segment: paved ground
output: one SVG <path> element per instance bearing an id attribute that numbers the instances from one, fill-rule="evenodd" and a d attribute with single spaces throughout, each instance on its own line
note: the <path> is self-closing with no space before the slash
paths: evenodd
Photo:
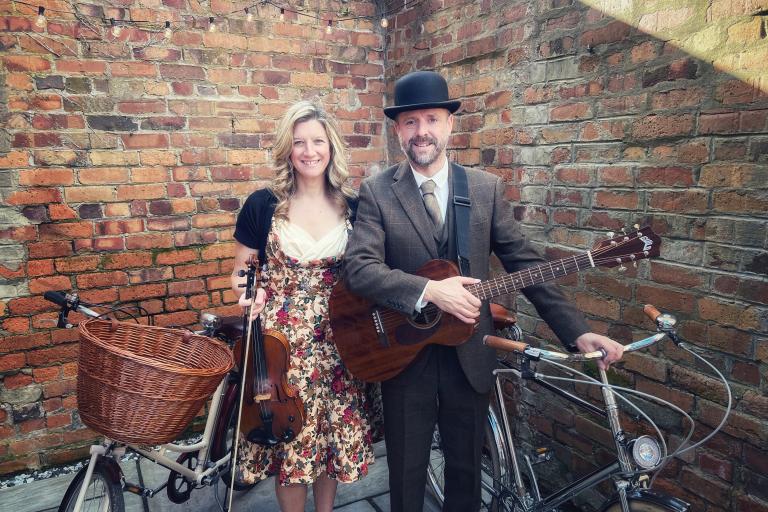
<path id="1" fill-rule="evenodd" d="M 384 443 L 378 443 L 376 447 L 376 463 L 371 466 L 368 476 L 356 483 L 339 485 L 334 509 L 345 512 L 386 512 L 390 511 L 387 478 L 386 455 Z M 55 512 L 74 474 L 27 483 L 0 491 L 0 512 Z M 153 498 L 145 500 L 133 494 L 125 493 L 126 510 L 130 512 L 193 511 L 220 511 L 212 487 L 193 491 L 191 499 L 183 504 L 175 504 L 169 501 L 164 491 Z M 270 478 L 246 492 L 236 494 L 233 500 L 233 511 L 264 512 L 280 512 L 274 496 L 274 483 Z M 158 486 L 167 479 L 168 471 L 146 460 L 123 462 L 123 468 L 129 481 L 138 482 L 142 479 L 145 485 Z M 438 512 L 439 507 L 433 497 L 427 493 L 423 512 Z M 315 511 L 310 498 L 306 508 L 307 512 Z M 223 500 L 224 486 L 219 484 L 219 499 Z"/>

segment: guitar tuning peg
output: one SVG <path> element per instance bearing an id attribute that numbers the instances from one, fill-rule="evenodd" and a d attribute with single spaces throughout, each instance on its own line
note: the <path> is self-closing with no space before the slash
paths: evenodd
<path id="1" fill-rule="evenodd" d="M 633 261 L 633 266 L 636 270 L 638 267 L 637 261 Z"/>
<path id="2" fill-rule="evenodd" d="M 618 267 L 618 271 L 620 272 L 624 272 L 628 269 L 623 265 L 620 265 L 622 266 Z"/>
<path id="3" fill-rule="evenodd" d="M 624 229 L 622 226 L 621 230 L 622 234 L 626 235 L 625 227 Z"/>
<path id="4" fill-rule="evenodd" d="M 609 231 L 607 234 L 608 238 L 613 238 L 615 234 L 613 231 Z"/>
<path id="5" fill-rule="evenodd" d="M 639 223 L 638 225 L 637 223 L 633 225 L 633 227 L 635 230 L 639 230 L 640 228 Z"/>

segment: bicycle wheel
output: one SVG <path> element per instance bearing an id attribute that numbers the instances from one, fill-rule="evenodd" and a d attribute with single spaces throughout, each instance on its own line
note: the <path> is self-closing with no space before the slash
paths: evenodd
<path id="1" fill-rule="evenodd" d="M 115 462 L 107 462 L 103 457 L 99 457 L 96 461 L 81 510 L 85 512 L 124 512 L 125 508 L 122 488 L 119 476 L 119 470 L 112 466 Z M 59 507 L 59 512 L 73 512 L 88 466 L 86 465 L 77 474 L 69 486 Z"/>
<path id="2" fill-rule="evenodd" d="M 680 512 L 681 509 L 672 506 L 661 504 L 655 501 L 648 500 L 644 498 L 630 498 L 628 501 L 631 512 Z M 607 506 L 602 512 L 622 512 L 621 502 L 615 501 Z"/>
<path id="3" fill-rule="evenodd" d="M 631 512 L 687 512 L 691 506 L 687 502 L 653 489 L 648 489 L 641 488 L 632 490 L 628 494 L 627 499 L 629 506 Z M 622 512 L 622 507 L 618 496 L 613 496 L 608 500 L 601 510 L 601 512 Z"/>
<path id="4" fill-rule="evenodd" d="M 499 449 L 501 433 L 498 428 L 499 423 L 493 410 L 489 408 L 488 418 L 485 425 L 485 442 L 481 457 L 482 472 L 481 477 L 482 494 L 480 511 L 499 511 L 499 502 L 498 498 L 501 489 L 504 484 L 501 465 L 501 457 Z M 439 431 L 436 426 L 433 436 L 428 470 L 428 484 L 432 493 L 442 506 L 444 499 L 444 472 L 445 464 Z"/>
<path id="5" fill-rule="evenodd" d="M 226 427 L 216 428 L 212 443 L 211 460 L 215 461 L 224 457 L 227 453 L 231 453 L 235 431 L 237 426 L 237 413 L 236 402 L 233 398 L 239 388 L 234 385 L 231 389 L 232 394 L 228 393 L 227 396 L 231 399 L 224 399 L 222 406 L 223 408 L 218 420 L 220 422 L 225 421 Z M 230 462 L 227 467 L 221 474 L 222 481 L 229 487 L 231 485 L 232 471 L 232 463 Z M 259 482 L 249 483 L 242 483 L 235 478 L 234 489 L 238 491 L 244 491 L 252 488 Z"/>

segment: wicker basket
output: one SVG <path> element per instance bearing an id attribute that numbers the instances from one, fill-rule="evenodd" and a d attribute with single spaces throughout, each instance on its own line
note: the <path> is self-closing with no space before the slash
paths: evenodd
<path id="1" fill-rule="evenodd" d="M 184 331 L 125 322 L 93 319 L 79 324 L 80 346 L 77 391 L 79 412 L 84 423 L 94 430 L 110 438 L 127 443 L 146 444 L 160 444 L 172 441 L 179 435 L 200 410 L 224 376 L 233 366 L 232 353 L 226 345 L 213 339 Z"/>

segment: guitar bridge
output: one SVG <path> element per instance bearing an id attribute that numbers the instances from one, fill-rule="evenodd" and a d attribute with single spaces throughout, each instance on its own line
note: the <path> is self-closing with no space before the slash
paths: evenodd
<path id="1" fill-rule="evenodd" d="M 383 323 L 379 309 L 373 309 L 371 315 L 372 313 L 372 319 L 379 343 L 383 348 L 389 347 L 389 344 L 386 332 Z"/>

